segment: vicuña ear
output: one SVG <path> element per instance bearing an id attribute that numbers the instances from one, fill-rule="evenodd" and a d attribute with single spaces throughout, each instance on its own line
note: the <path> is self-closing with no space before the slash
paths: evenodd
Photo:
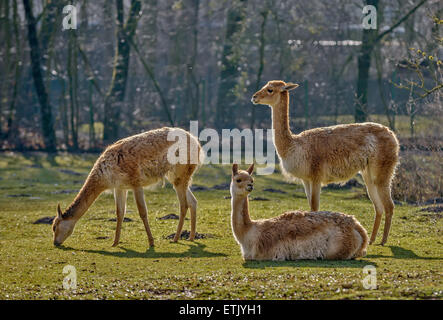
<path id="1" fill-rule="evenodd" d="M 58 204 L 57 207 L 57 217 L 60 219 L 62 219 L 62 211 L 60 207 L 60 204 Z"/>
<path id="2" fill-rule="evenodd" d="M 233 176 L 237 175 L 238 171 L 238 164 L 233 164 L 232 168 L 232 172 Z"/>
<path id="3" fill-rule="evenodd" d="M 289 91 L 297 88 L 298 86 L 299 88 L 299 84 L 289 83 L 287 83 L 286 86 L 283 87 L 283 90 Z"/>
<path id="4" fill-rule="evenodd" d="M 250 176 L 252 174 L 254 167 L 254 163 L 252 163 L 248 169 L 247 168 L 247 172 L 249 173 Z"/>

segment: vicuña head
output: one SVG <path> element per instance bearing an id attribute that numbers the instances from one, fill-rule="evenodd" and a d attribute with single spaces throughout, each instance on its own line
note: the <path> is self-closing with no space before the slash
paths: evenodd
<path id="1" fill-rule="evenodd" d="M 282 94 L 287 94 L 287 92 L 291 90 L 295 89 L 300 86 L 291 82 L 287 83 L 283 81 L 278 80 L 274 80 L 268 82 L 263 88 L 254 94 L 251 100 L 254 104 L 261 104 L 268 105 L 273 107 L 277 106 L 280 102 Z"/>
<path id="2" fill-rule="evenodd" d="M 232 196 L 245 197 L 253 190 L 253 185 L 254 181 L 251 175 L 253 171 L 254 165 L 253 163 L 246 171 L 242 170 L 238 170 L 238 165 L 233 163 L 232 171 L 231 194 Z"/>
<path id="3" fill-rule="evenodd" d="M 63 218 L 62 211 L 59 204 L 57 206 L 57 214 L 53 221 L 52 227 L 53 233 L 53 241 L 54 245 L 58 246 L 62 244 L 72 233 L 74 229 L 75 225 L 75 221 L 69 217 Z"/>

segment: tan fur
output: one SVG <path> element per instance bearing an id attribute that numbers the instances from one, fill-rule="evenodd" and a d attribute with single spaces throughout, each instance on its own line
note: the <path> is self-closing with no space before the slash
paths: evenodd
<path id="1" fill-rule="evenodd" d="M 287 212 L 277 217 L 263 220 L 250 220 L 248 205 L 248 195 L 252 190 L 253 186 L 252 171 L 252 166 L 246 171 L 238 171 L 237 165 L 234 165 L 231 186 L 232 206 L 231 219 L 233 234 L 241 247 L 242 255 L 245 260 L 288 260 L 311 259 L 349 259 L 365 256 L 368 243 L 368 237 L 366 231 L 354 217 L 342 213 L 330 212 L 309 212 L 297 211 Z"/>
<path id="2" fill-rule="evenodd" d="M 133 189 L 138 210 L 148 236 L 150 246 L 154 246 L 154 240 L 152 236 L 147 218 L 147 211 L 142 187 L 155 184 L 166 177 L 173 185 L 180 203 L 180 218 L 174 241 L 177 241 L 180 236 L 185 216 L 189 207 L 191 212 L 191 232 L 190 239 L 193 240 L 195 235 L 197 201 L 189 188 L 193 174 L 202 161 L 201 147 L 197 139 L 182 129 L 168 127 L 149 131 L 120 140 L 107 148 L 98 159 L 92 169 L 82 188 L 70 206 L 63 213 L 58 205 L 58 213 L 53 223 L 54 245 L 60 245 L 72 232 L 76 223 L 101 193 L 108 189 L 113 189 L 116 204 L 117 226 L 113 247 L 119 243 L 121 228 L 125 212 L 127 189 Z M 176 141 L 167 141 L 169 132 L 178 132 L 187 136 L 188 159 L 193 159 L 190 156 L 191 150 L 195 150 L 199 153 L 196 158 L 199 163 L 194 165 L 188 160 L 188 164 L 171 164 L 167 158 L 168 149 Z"/>
<path id="3" fill-rule="evenodd" d="M 280 81 L 271 81 L 255 94 L 252 99 L 253 104 L 265 104 L 272 107 L 272 120 L 275 131 L 274 141 L 284 174 L 301 179 L 312 211 L 318 211 L 321 185 L 333 182 L 345 182 L 359 172 L 361 173 L 365 182 L 369 196 L 374 205 L 376 215 L 370 243 L 374 243 L 383 211 L 386 218 L 382 244 L 387 242 L 394 206 L 391 196 L 391 183 L 398 163 L 399 143 L 394 133 L 385 126 L 375 123 L 363 123 L 347 124 L 307 130 L 297 135 L 292 134 L 289 125 L 289 90 L 295 89 L 299 85 Z"/>

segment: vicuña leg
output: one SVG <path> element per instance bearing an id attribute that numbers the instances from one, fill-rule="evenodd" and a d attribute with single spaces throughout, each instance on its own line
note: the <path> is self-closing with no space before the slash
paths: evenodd
<path id="1" fill-rule="evenodd" d="M 195 237 L 196 229 L 196 215 L 197 205 L 197 201 L 195 197 L 189 188 L 188 187 L 186 196 L 187 204 L 188 204 L 190 208 L 191 220 L 191 231 L 189 240 L 193 241 Z"/>
<path id="2" fill-rule="evenodd" d="M 305 192 L 308 202 L 308 203 L 311 207 L 311 186 L 310 181 L 306 180 L 303 180 L 303 184 Z"/>
<path id="3" fill-rule="evenodd" d="M 385 215 L 385 222 L 382 241 L 381 240 L 381 245 L 384 245 L 387 241 L 391 225 L 391 222 L 393 214 L 394 208 L 394 204 L 391 197 L 391 194 L 389 185 L 384 185 L 377 188 L 381 199 L 381 201 L 383 204 Z"/>
<path id="4" fill-rule="evenodd" d="M 311 188 L 311 197 L 310 201 L 311 211 L 317 211 L 319 210 L 320 196 L 321 189 L 321 185 L 319 182 L 315 182 L 313 180 L 310 184 Z"/>
<path id="5" fill-rule="evenodd" d="M 118 189 L 114 189 L 114 195 L 116 207 L 117 223 L 114 241 L 112 246 L 114 247 L 118 245 L 120 238 L 122 225 L 126 209 L 127 190 Z"/>
<path id="6" fill-rule="evenodd" d="M 181 234 L 184 222 L 188 207 L 187 200 L 187 190 L 188 190 L 187 186 L 179 185 L 175 186 L 174 186 L 179 202 L 180 212 L 179 221 L 174 239 L 172 241 L 177 242 Z"/>
<path id="7" fill-rule="evenodd" d="M 154 246 L 154 239 L 152 235 L 147 217 L 147 207 L 145 202 L 143 189 L 144 188 L 141 187 L 133 189 L 135 199 L 138 209 L 141 220 L 142 219 L 148 238 L 150 248 Z"/>
<path id="8" fill-rule="evenodd" d="M 375 185 L 370 176 L 369 173 L 363 172 L 362 176 L 367 188 L 368 195 L 373 204 L 374 208 L 376 214 L 369 244 L 373 244 L 376 239 L 382 216 L 383 212 L 383 205 L 379 196 L 378 189 Z"/>

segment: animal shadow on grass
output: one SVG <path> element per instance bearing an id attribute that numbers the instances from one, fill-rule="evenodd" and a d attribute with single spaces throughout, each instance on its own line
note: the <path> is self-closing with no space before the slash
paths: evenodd
<path id="1" fill-rule="evenodd" d="M 357 260 L 307 260 L 285 261 L 245 261 L 242 265 L 246 268 L 258 269 L 282 267 L 307 268 L 362 268 L 368 265 L 378 266 L 377 264 L 371 261 L 359 259 Z"/>
<path id="2" fill-rule="evenodd" d="M 407 249 L 397 246 L 388 246 L 391 250 L 393 255 L 392 256 L 382 255 L 368 255 L 365 257 L 370 258 L 384 258 L 405 259 L 412 259 L 431 260 L 443 260 L 442 258 L 438 257 L 423 257 L 419 256 L 411 250 Z"/>
<path id="3" fill-rule="evenodd" d="M 184 258 L 189 257 L 193 258 L 212 257 L 224 257 L 228 255 L 222 253 L 210 252 L 205 250 L 206 245 L 194 241 L 193 244 L 181 244 L 186 245 L 190 248 L 185 252 L 157 252 L 155 247 L 151 247 L 144 251 L 136 251 L 128 248 L 122 247 L 118 247 L 124 251 L 114 251 L 98 250 L 86 249 L 84 250 L 80 249 L 76 249 L 68 247 L 60 247 L 61 249 L 66 250 L 72 250 L 105 255 L 110 256 L 122 258 L 146 258 L 150 259 L 161 258 Z"/>

